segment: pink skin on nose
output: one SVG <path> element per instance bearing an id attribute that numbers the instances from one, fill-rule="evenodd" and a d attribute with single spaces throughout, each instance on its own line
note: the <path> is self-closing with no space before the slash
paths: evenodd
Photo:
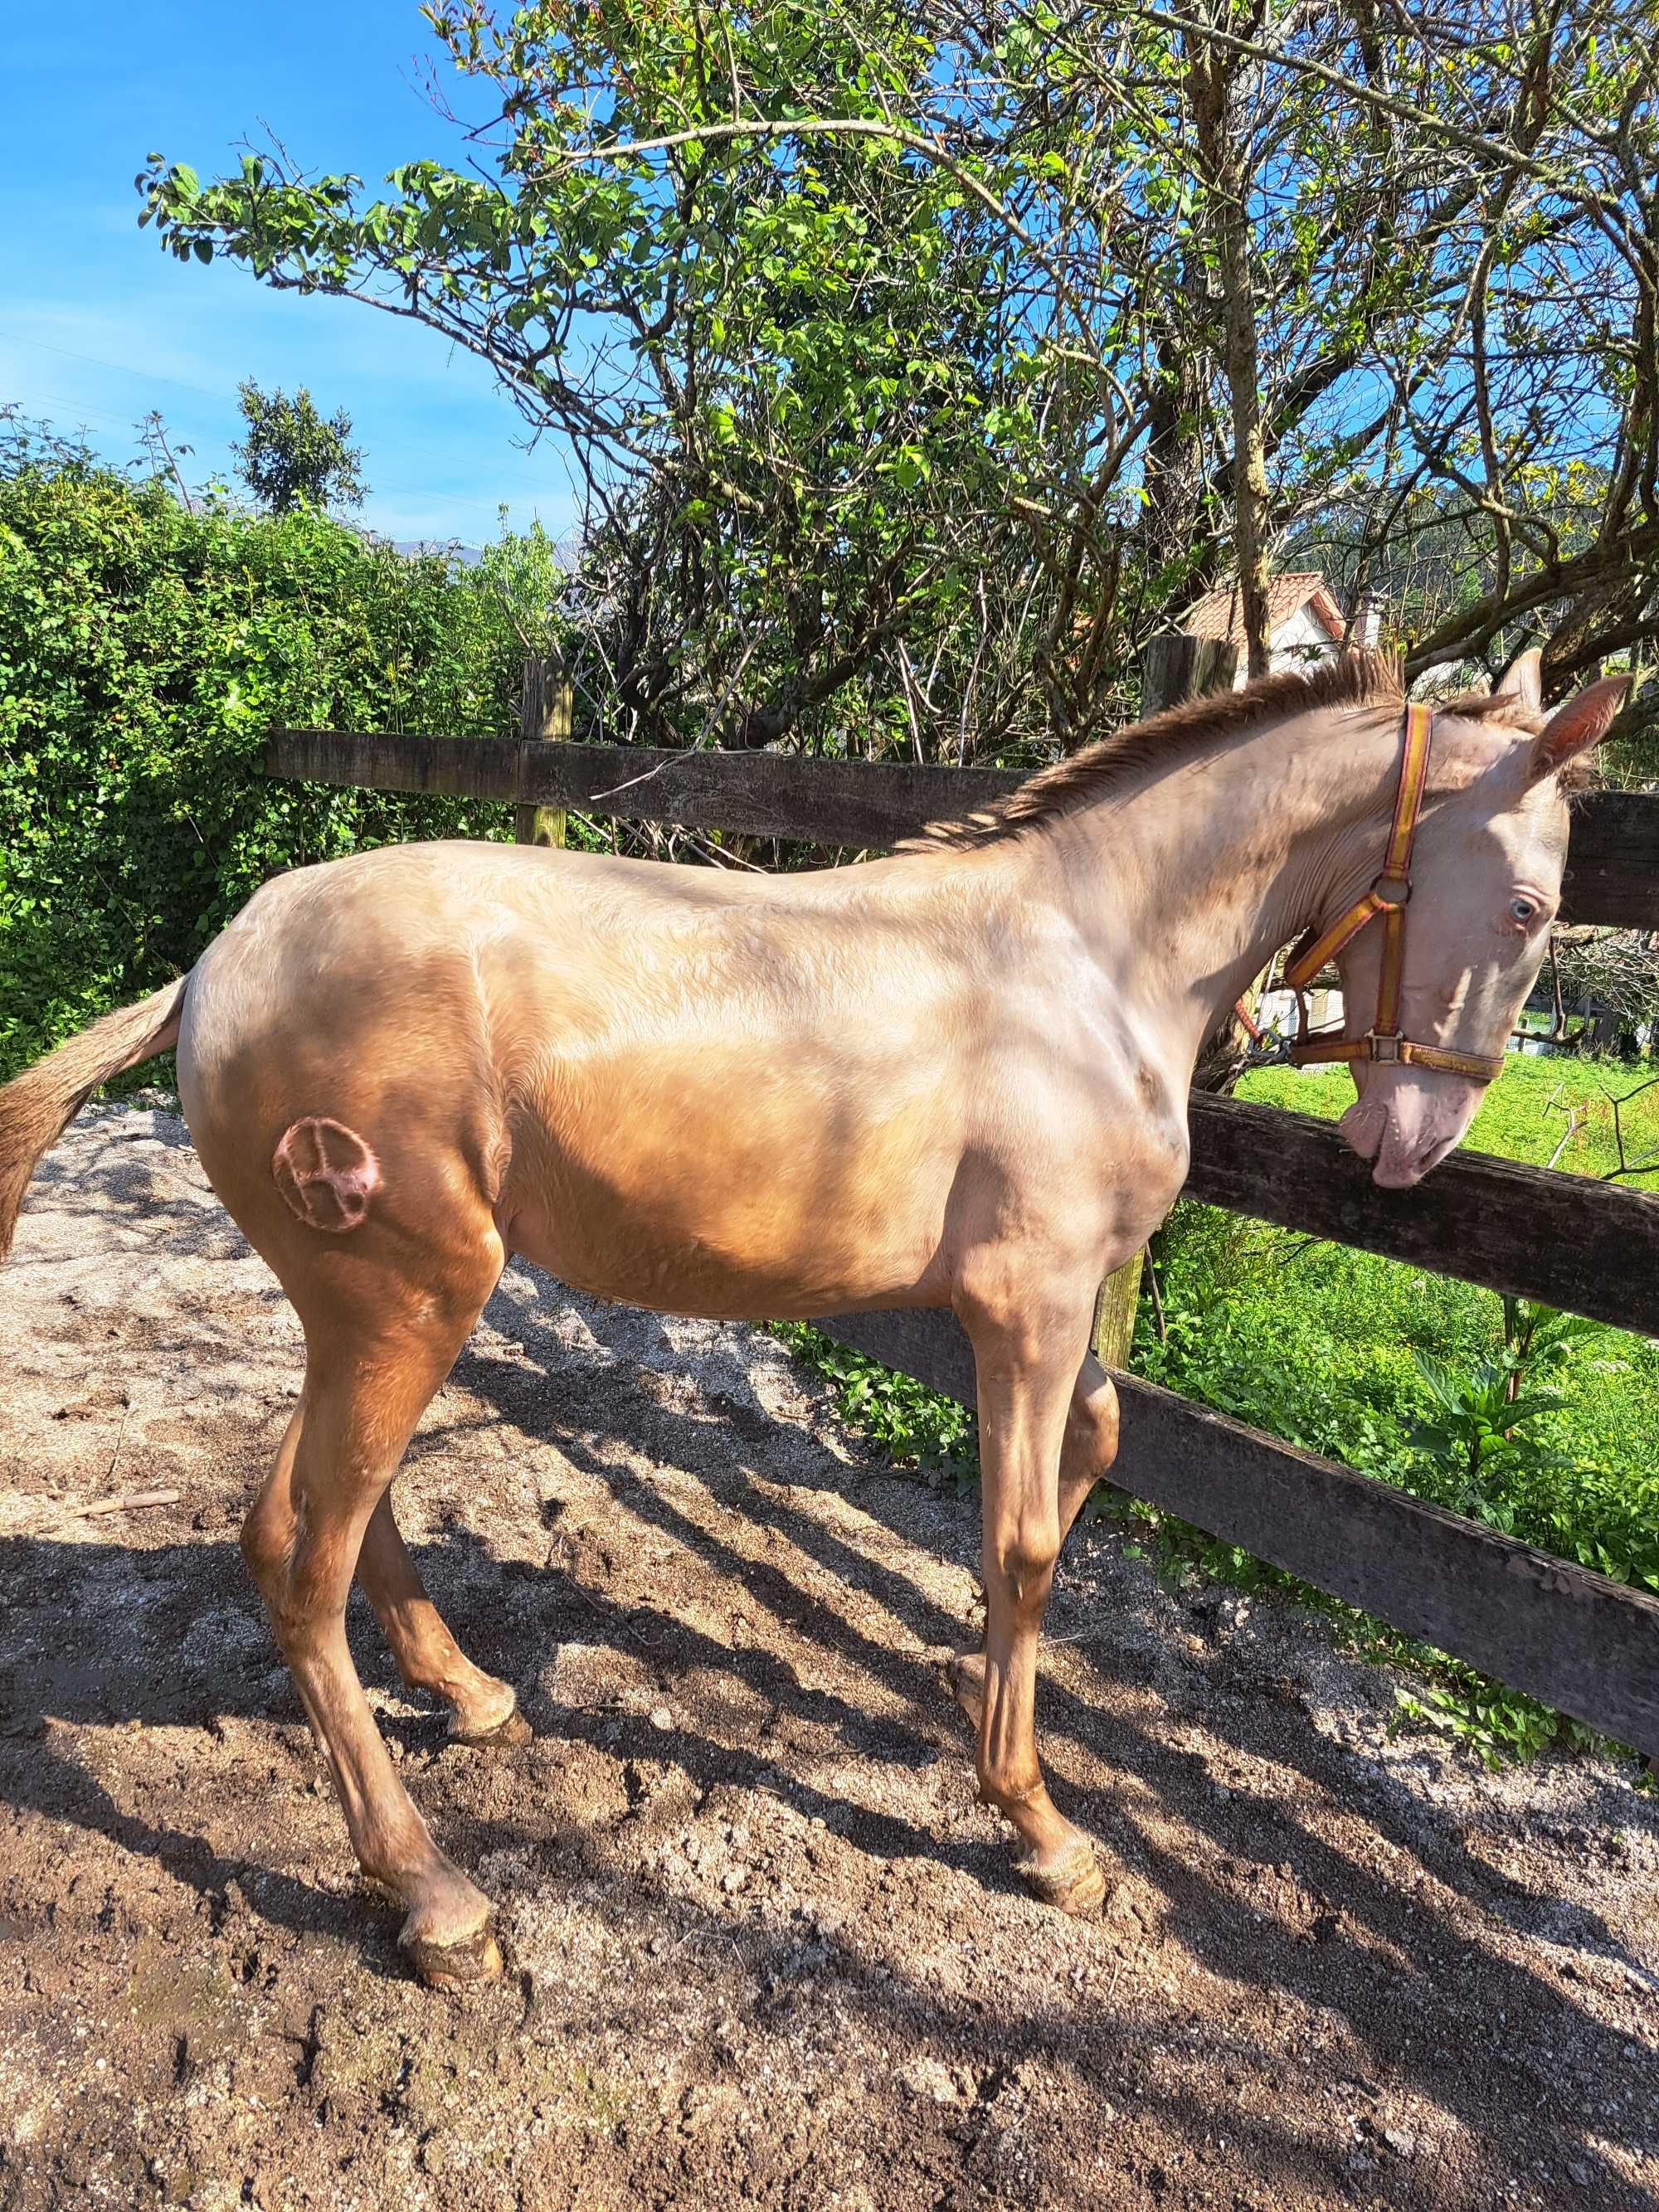
<path id="1" fill-rule="evenodd" d="M 1423 1178 L 1460 1140 L 1480 1102 L 1481 1086 L 1467 1079 L 1449 1074 L 1368 1070 L 1362 1095 L 1343 1116 L 1340 1127 L 1347 1143 L 1363 1158 L 1373 1164 L 1373 1180 L 1382 1188 L 1409 1188 Z"/>
<path id="2" fill-rule="evenodd" d="M 381 1182 L 380 1164 L 368 1141 L 343 1124 L 325 1116 L 305 1116 L 292 1124 L 279 1140 L 272 1158 L 273 1178 L 284 1201 L 301 1223 L 325 1233 L 343 1234 L 360 1226 L 367 1218 L 370 1197 Z"/>

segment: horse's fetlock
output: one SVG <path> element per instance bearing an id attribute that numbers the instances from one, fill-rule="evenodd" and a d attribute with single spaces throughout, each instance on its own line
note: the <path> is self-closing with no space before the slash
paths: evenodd
<path id="1" fill-rule="evenodd" d="M 1011 1818 L 1031 1808 L 1037 1800 L 1046 1798 L 1046 1787 L 1040 1771 L 1023 1767 L 1019 1770 L 1000 1773 L 987 1770 L 977 1778 L 977 1795 L 980 1802 Z"/>

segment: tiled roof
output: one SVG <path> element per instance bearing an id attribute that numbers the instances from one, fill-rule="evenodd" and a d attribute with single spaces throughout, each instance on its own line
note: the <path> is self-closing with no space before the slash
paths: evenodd
<path id="1" fill-rule="evenodd" d="M 1321 572 L 1286 572 L 1273 574 L 1269 580 L 1269 638 L 1311 601 L 1316 617 L 1335 641 L 1341 641 L 1346 627 L 1345 619 Z M 1226 640 L 1243 651 L 1247 642 L 1243 630 L 1242 598 L 1237 583 L 1218 587 L 1205 595 L 1182 620 L 1182 627 L 1189 635 Z"/>

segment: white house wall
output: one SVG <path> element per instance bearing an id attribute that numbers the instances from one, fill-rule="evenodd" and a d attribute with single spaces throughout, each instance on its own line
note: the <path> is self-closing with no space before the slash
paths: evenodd
<path id="1" fill-rule="evenodd" d="M 1279 624 L 1273 631 L 1270 642 L 1272 671 L 1306 670 L 1336 657 L 1341 649 L 1316 616 L 1310 602 Z M 1248 679 L 1246 656 L 1241 651 L 1233 688 L 1241 689 Z"/>

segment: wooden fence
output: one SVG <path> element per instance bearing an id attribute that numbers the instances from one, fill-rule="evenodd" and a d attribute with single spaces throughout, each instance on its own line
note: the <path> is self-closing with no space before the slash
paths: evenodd
<path id="1" fill-rule="evenodd" d="M 1114 1483 L 1659 1759 L 1659 1601 L 1120 1373 L 1123 1437 Z M 1327 1121 L 1197 1092 L 1191 1100 L 1192 1161 L 1186 1195 L 1652 1335 L 1659 1334 L 1659 1195 L 1461 1152 L 1413 1192 L 1382 1192 Z M 529 685 L 524 740 L 277 730 L 269 742 L 267 772 L 289 780 L 501 800 L 516 806 L 523 836 L 543 809 L 781 837 L 857 850 L 886 848 L 930 820 L 985 804 L 1021 781 L 1012 772 L 866 764 L 767 753 L 673 752 L 557 742 L 559 702 Z M 1565 890 L 1565 919 L 1659 928 L 1659 797 L 1601 792 L 1577 806 Z M 904 1310 L 824 1318 L 824 1332 L 971 1405 L 975 1382 L 969 1342 L 951 1313 Z"/>

